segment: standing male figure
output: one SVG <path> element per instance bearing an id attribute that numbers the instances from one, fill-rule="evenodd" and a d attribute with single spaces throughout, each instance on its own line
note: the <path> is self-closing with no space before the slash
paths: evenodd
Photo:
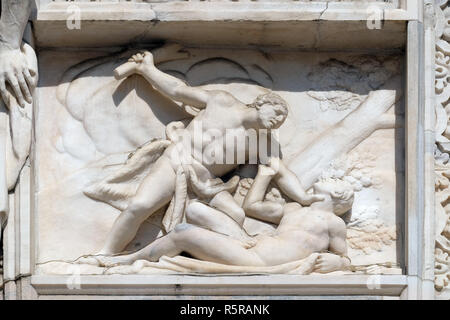
<path id="1" fill-rule="evenodd" d="M 205 168 L 211 176 L 220 177 L 234 170 L 238 165 L 237 161 L 228 164 L 224 162 L 219 163 L 203 159 L 205 147 L 211 150 L 221 149 L 223 156 L 230 152 L 225 143 L 227 134 L 241 134 L 247 130 L 276 129 L 280 127 L 286 118 L 288 111 L 286 102 L 279 96 L 273 93 L 258 96 L 252 104 L 246 105 L 227 92 L 218 90 L 208 91 L 198 87 L 190 87 L 180 80 L 157 69 L 154 64 L 153 55 L 149 52 L 132 56 L 128 63 L 132 63 L 131 69 L 124 74 L 117 75 L 122 78 L 134 74 L 138 74 L 142 76 L 157 90 L 170 99 L 196 108 L 201 110 L 185 129 L 190 137 L 189 141 L 182 141 L 181 145 L 184 150 L 192 150 L 189 155 L 195 167 L 195 163 L 199 164 Z M 151 215 L 170 201 L 174 193 L 176 181 L 176 173 L 182 164 L 179 158 L 179 150 L 180 144 L 173 144 L 167 148 L 163 154 L 153 165 L 150 172 L 144 179 L 137 191 L 136 195 L 116 220 L 103 248 L 98 254 L 103 255 L 120 253 L 135 236 L 141 224 Z M 321 197 L 307 194 L 294 174 L 288 171 L 280 161 L 280 174 L 274 179 L 282 191 L 293 200 L 307 206 L 315 201 L 321 200 Z M 244 154 L 248 157 L 250 145 L 246 144 L 232 147 L 234 155 Z M 202 138 L 200 144 L 194 140 L 196 127 L 201 129 Z M 214 137 L 209 133 L 215 131 Z"/>

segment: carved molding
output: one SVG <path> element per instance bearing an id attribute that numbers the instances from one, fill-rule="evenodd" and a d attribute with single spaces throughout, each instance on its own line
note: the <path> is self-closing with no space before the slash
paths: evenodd
<path id="1" fill-rule="evenodd" d="M 449 4 L 447 0 L 437 1 L 436 10 L 436 47 L 435 82 L 436 104 L 436 140 L 435 159 L 436 163 L 435 167 L 436 175 L 435 185 L 436 199 L 436 236 L 435 259 L 435 290 L 440 291 L 449 286 L 450 272 L 450 209 L 449 205 L 450 195 L 449 182 L 450 184 L 450 165 L 449 161 L 450 147 L 450 124 L 449 120 L 450 110 L 449 97 L 450 99 L 450 89 L 449 85 L 450 79 L 450 28 L 449 24 L 450 10 Z"/>
<path id="2" fill-rule="evenodd" d="M 150 3 L 171 2 L 275 2 L 273 1 L 280 2 L 296 2 L 300 1 L 307 2 L 323 2 L 323 0 L 51 0 L 54 2 L 135 2 L 139 3 L 146 2 Z M 382 2 L 397 3 L 399 0 L 367 0 L 364 2 Z M 326 1 L 329 2 L 358 2 L 361 0 L 335 0 L 333 1 Z"/>

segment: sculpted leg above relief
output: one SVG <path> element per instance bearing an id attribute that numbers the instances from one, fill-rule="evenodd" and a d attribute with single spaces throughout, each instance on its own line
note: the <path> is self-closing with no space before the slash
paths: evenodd
<path id="1" fill-rule="evenodd" d="M 37 83 L 38 72 L 36 56 L 33 48 L 22 39 L 32 7 L 32 0 L 1 0 L 0 34 L 0 227 L 4 227 L 7 221 L 9 208 L 8 192 L 14 190 L 20 173 L 29 155 L 31 143 L 33 93 Z"/>

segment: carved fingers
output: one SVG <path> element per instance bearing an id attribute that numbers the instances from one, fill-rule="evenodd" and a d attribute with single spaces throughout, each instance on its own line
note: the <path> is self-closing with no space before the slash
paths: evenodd
<path id="1" fill-rule="evenodd" d="M 321 253 L 318 257 L 315 264 L 314 268 L 314 272 L 322 273 L 326 273 L 335 271 L 340 270 L 342 266 L 341 257 L 337 255 L 329 253 Z"/>
<path id="2" fill-rule="evenodd" d="M 18 49 L 0 48 L 0 94 L 6 105 L 9 107 L 11 95 L 13 94 L 20 106 L 24 107 L 26 103 L 32 103 L 32 92 L 35 84 L 31 75 L 25 55 Z M 12 93 L 8 92 L 7 85 L 12 89 Z"/>
<path id="3" fill-rule="evenodd" d="M 138 53 L 134 55 L 128 59 L 128 63 L 129 62 L 141 63 L 143 61 L 143 57 L 144 57 L 142 53 Z"/>
<path id="4" fill-rule="evenodd" d="M 114 70 L 114 75 L 117 80 L 120 80 L 128 77 L 134 74 L 142 74 L 143 68 L 146 66 L 153 65 L 153 56 L 150 52 L 146 51 L 144 52 L 138 53 L 129 58 L 127 62 L 121 65 Z"/>
<path id="5" fill-rule="evenodd" d="M 10 95 L 6 88 L 6 86 L 5 79 L 0 76 L 0 94 L 2 99 L 7 107 L 9 107 L 10 101 Z"/>
<path id="6" fill-rule="evenodd" d="M 35 84 L 33 77 L 35 76 L 35 72 L 33 70 L 25 69 L 23 72 L 24 77 L 26 82 L 27 83 L 29 88 L 34 88 Z M 30 97 L 32 98 L 31 95 Z"/>
<path id="7" fill-rule="evenodd" d="M 133 55 L 128 61 L 130 62 L 134 62 L 140 64 L 154 65 L 153 55 L 152 53 L 148 51 L 144 51 L 144 52 Z"/>
<path id="8" fill-rule="evenodd" d="M 25 105 L 25 101 L 29 103 L 33 102 L 32 101 L 32 96 L 24 77 L 23 72 L 20 72 L 16 74 L 16 78 L 11 80 L 10 84 L 11 83 L 14 89 L 15 94 L 18 98 L 19 102 L 22 107 Z"/>
<path id="9" fill-rule="evenodd" d="M 169 61 L 183 59 L 187 58 L 190 56 L 189 52 L 185 51 L 181 45 L 173 43 L 171 43 L 163 46 L 152 51 L 146 51 L 134 54 L 133 56 L 128 59 L 128 62 L 116 68 L 114 72 L 116 79 L 120 80 L 129 76 L 135 73 L 141 74 L 145 66 L 153 66 L 156 64 Z"/>
<path id="10" fill-rule="evenodd" d="M 6 88 L 8 83 L 12 89 L 12 90 L 17 101 L 21 107 L 24 107 L 26 102 L 28 103 L 32 103 L 32 97 L 30 87 L 26 81 L 23 73 L 18 72 L 16 73 L 9 72 L 6 74 L 0 76 L 0 90 L 2 98 L 5 103 L 9 108 L 11 95 Z"/>
<path id="11" fill-rule="evenodd" d="M 197 196 L 203 199 L 209 199 L 213 197 L 220 192 L 225 191 L 232 192 L 236 189 L 239 182 L 239 176 L 235 176 L 225 183 L 220 178 L 210 179 L 205 180 L 207 181 L 202 181 L 198 178 L 196 173 L 191 166 L 188 167 L 189 177 L 192 189 Z"/>
<path id="12" fill-rule="evenodd" d="M 242 241 L 241 241 L 243 249 L 249 249 L 257 245 L 258 241 L 257 239 L 253 238 L 249 238 Z"/>
<path id="13" fill-rule="evenodd" d="M 209 198 L 210 196 L 210 192 L 209 187 L 210 186 L 205 183 L 200 181 L 197 176 L 195 170 L 193 170 L 193 168 L 189 166 L 188 168 L 189 174 L 190 183 L 193 190 L 196 195 L 203 199 L 205 198 Z"/>

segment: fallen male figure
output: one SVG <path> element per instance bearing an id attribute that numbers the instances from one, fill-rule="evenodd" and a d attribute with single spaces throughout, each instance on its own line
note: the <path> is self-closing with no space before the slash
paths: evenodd
<path id="1" fill-rule="evenodd" d="M 350 260 L 347 256 L 346 227 L 340 216 L 350 210 L 353 203 L 353 190 L 351 185 L 339 179 L 323 179 L 314 184 L 315 194 L 323 196 L 324 200 L 312 204 L 306 208 L 295 202 L 285 204 L 280 201 L 265 200 L 266 191 L 272 179 L 278 174 L 272 167 L 260 165 L 257 175 L 245 199 L 243 206 L 245 213 L 262 220 L 279 223 L 274 235 L 262 235 L 252 238 L 253 242 L 235 235 L 242 234 L 242 226 L 226 213 L 199 201 L 192 201 L 187 208 L 187 222 L 202 222 L 202 227 L 189 223 L 180 224 L 171 232 L 138 251 L 127 255 L 90 257 L 96 259 L 99 265 L 109 267 L 120 265 L 129 265 L 138 260 L 157 262 L 163 257 L 175 257 L 184 252 L 199 260 L 206 262 L 195 265 L 195 260 L 181 257 L 176 261 L 183 261 L 194 268 L 208 272 L 272 272 L 281 268 L 272 268 L 280 265 L 290 273 L 297 268 L 304 269 L 295 273 L 303 274 L 313 272 L 326 273 L 346 269 L 350 264 Z M 146 266 L 157 266 L 151 263 Z M 171 261 L 163 258 L 166 263 Z"/>

